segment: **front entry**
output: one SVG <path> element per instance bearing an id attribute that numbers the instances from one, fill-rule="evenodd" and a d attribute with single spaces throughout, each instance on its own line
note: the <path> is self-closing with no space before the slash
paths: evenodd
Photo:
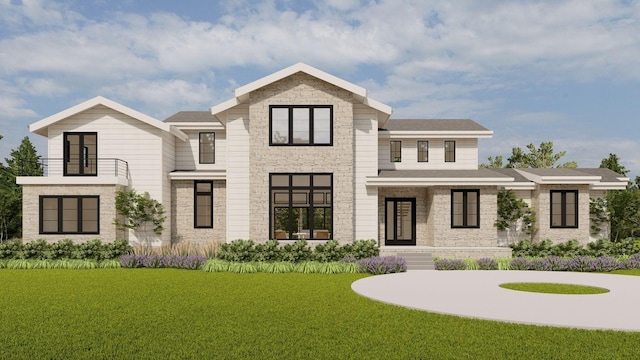
<path id="1" fill-rule="evenodd" d="M 389 246 L 396 245 L 416 245 L 416 198 L 385 198 L 385 245 Z"/>

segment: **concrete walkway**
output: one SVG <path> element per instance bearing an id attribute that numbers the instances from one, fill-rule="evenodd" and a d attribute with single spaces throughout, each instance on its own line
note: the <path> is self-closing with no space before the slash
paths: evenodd
<path id="1" fill-rule="evenodd" d="M 403 273 L 375 276 L 362 279 L 352 283 L 352 289 L 358 294 L 382 302 L 431 312 L 519 323 L 578 328 L 640 331 L 640 276 L 565 272 L 511 271 L 436 271 L 414 270 Z M 610 293 L 590 295 L 569 295 L 547 294 L 516 291 L 502 288 L 497 285 L 510 282 L 534 282 L 561 283 L 602 287 L 610 290 Z"/>

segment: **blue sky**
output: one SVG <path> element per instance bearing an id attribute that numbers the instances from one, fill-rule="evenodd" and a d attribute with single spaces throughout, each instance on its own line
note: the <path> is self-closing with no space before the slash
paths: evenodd
<path id="1" fill-rule="evenodd" d="M 73 0 L 56 2 L 44 0 L 0 0 L 0 135 L 0 159 L 6 158 L 24 136 L 30 136 L 42 156 L 46 156 L 46 138 L 28 133 L 27 125 L 99 94 L 162 120 L 179 110 L 204 110 L 231 97 L 234 88 L 301 61 L 366 88 L 372 98 L 394 107 L 394 118 L 471 118 L 494 131 L 494 138 L 480 141 L 480 162 L 492 155 L 509 155 L 512 147 L 553 140 L 556 150 L 567 150 L 564 161 L 576 160 L 581 167 L 596 167 L 610 152 L 618 155 L 634 177 L 640 173 L 640 1 L 445 1 L 405 0 L 371 1 L 349 0 L 307 1 L 191 1 Z"/>

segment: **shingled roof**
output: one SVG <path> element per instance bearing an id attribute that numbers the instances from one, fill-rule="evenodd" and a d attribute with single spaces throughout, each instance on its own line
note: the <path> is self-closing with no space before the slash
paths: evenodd
<path id="1" fill-rule="evenodd" d="M 385 130 L 394 131 L 488 131 L 490 130 L 469 119 L 390 119 L 385 125 Z"/>
<path id="2" fill-rule="evenodd" d="M 210 111 L 180 111 L 164 120 L 164 122 L 171 123 L 176 123 L 199 122 L 217 122 L 213 116 Z"/>

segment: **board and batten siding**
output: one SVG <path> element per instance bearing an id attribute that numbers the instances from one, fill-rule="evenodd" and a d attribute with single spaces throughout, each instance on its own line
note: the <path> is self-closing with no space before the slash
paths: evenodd
<path id="1" fill-rule="evenodd" d="M 378 147 L 378 129 L 377 112 L 369 107 L 355 103 L 353 107 L 354 119 L 354 213 L 354 239 L 378 239 L 378 233 L 377 225 L 378 219 L 378 191 L 377 187 L 371 187 L 367 188 L 365 184 L 367 176 L 376 176 L 378 171 L 378 163 L 377 159 Z"/>
<path id="2" fill-rule="evenodd" d="M 226 184 L 227 194 L 232 194 L 226 198 L 227 223 L 226 227 L 227 233 L 227 241 L 231 241 L 237 239 L 249 239 L 249 234 L 250 224 L 248 215 L 250 212 L 250 187 L 249 174 L 250 168 L 249 157 L 250 149 L 249 126 L 249 109 L 248 105 L 240 105 L 228 111 L 226 115 L 227 119 L 227 132 L 226 136 L 227 154 L 227 180 Z"/>
<path id="3" fill-rule="evenodd" d="M 174 155 L 168 155 L 173 149 L 172 142 L 166 141 L 162 130 L 147 124 L 104 106 L 100 105 L 77 114 L 50 126 L 48 136 L 48 153 L 50 158 L 63 159 L 63 151 L 64 132 L 97 132 L 97 158 L 117 158 L 128 162 L 129 174 L 129 187 L 134 189 L 138 192 L 148 192 L 150 196 L 158 201 L 163 202 L 170 198 L 170 188 L 168 184 L 168 170 L 173 164 L 164 165 Z M 166 241 L 170 241 L 170 224 L 165 224 L 166 229 L 161 238 L 152 238 L 152 245 L 156 246 Z M 60 168 L 49 174 L 49 176 L 62 176 L 62 162 L 60 161 Z M 134 245 L 138 240 L 132 231 L 129 235 L 129 239 Z M 166 136 L 173 137 L 167 133 Z"/>
<path id="4" fill-rule="evenodd" d="M 226 132 L 223 130 L 182 130 L 190 138 L 184 142 L 176 140 L 176 170 L 225 170 L 227 161 L 227 149 Z M 215 132 L 215 164 L 199 164 L 199 132 Z"/>
<path id="5" fill-rule="evenodd" d="M 413 139 L 398 139 L 381 137 L 378 142 L 378 165 L 381 170 L 443 170 L 478 169 L 478 140 L 465 138 L 463 139 L 431 139 L 427 138 Z M 394 163 L 390 162 L 390 141 L 397 140 L 402 141 L 402 161 Z M 417 162 L 417 141 L 429 141 L 429 155 L 428 162 Z M 456 147 L 455 162 L 445 162 L 444 143 L 447 140 L 452 140 L 456 142 Z"/>

